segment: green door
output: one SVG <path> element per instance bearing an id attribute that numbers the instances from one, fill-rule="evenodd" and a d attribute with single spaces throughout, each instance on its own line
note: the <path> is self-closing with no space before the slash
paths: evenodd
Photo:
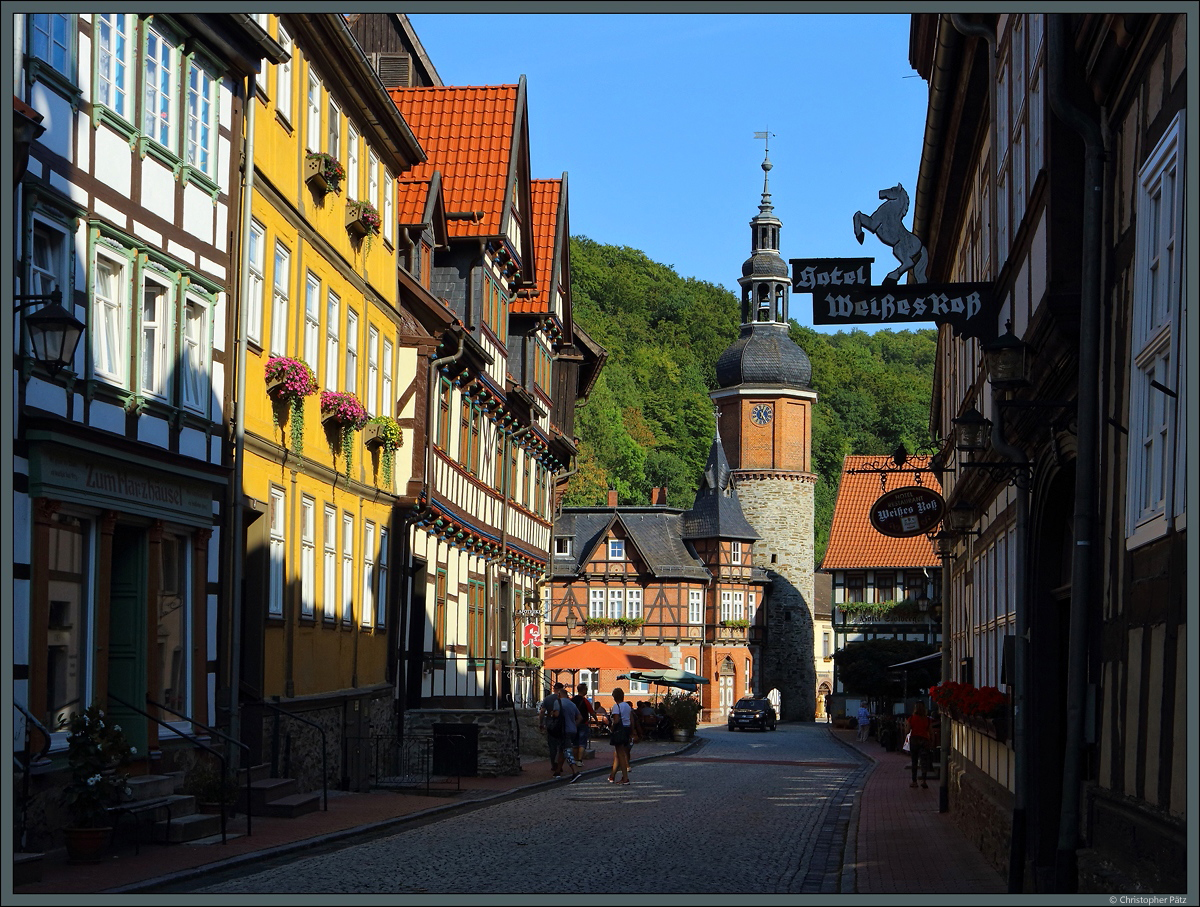
<path id="1" fill-rule="evenodd" d="M 137 528 L 118 525 L 115 529 L 112 548 L 110 609 L 110 632 L 108 668 L 110 693 L 144 710 L 147 692 L 147 622 L 146 613 L 148 552 L 145 531 Z M 110 702 L 110 711 L 115 721 L 121 725 L 133 745 L 144 755 L 147 751 L 147 719 L 117 702 Z"/>

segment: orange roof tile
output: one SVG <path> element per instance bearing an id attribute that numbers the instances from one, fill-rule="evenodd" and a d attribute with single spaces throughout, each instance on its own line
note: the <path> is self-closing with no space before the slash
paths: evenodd
<path id="1" fill-rule="evenodd" d="M 449 87 L 445 86 L 389 89 L 390 95 L 427 155 L 427 161 L 410 169 L 408 176 L 413 179 L 428 180 L 436 169 L 442 171 L 446 212 L 478 211 L 483 213 L 478 221 L 452 219 L 448 225 L 450 238 L 499 235 L 517 115 L 518 85 L 477 87 Z"/>
<path id="2" fill-rule="evenodd" d="M 432 181 L 428 179 L 422 180 L 398 179 L 396 183 L 397 210 L 396 212 L 397 222 L 404 225 L 412 225 L 424 223 L 425 210 Z"/>
<path id="3" fill-rule="evenodd" d="M 845 458 L 833 516 L 829 544 L 820 568 L 825 569 L 851 569 L 933 567 L 941 565 L 929 537 L 922 535 L 906 538 L 894 538 L 883 535 L 872 526 L 869 519 L 869 509 L 882 494 L 879 474 L 871 472 L 849 472 L 870 463 L 880 463 L 885 457 L 852 455 Z M 917 484 L 912 471 L 889 474 L 887 491 Z M 932 473 L 924 472 L 920 474 L 921 484 L 940 493 L 941 486 Z M 905 465 L 918 468 L 927 467 L 931 457 L 911 457 Z"/>
<path id="4" fill-rule="evenodd" d="M 538 314 L 550 311 L 553 297 L 550 284 L 555 257 L 555 243 L 557 231 L 557 219 L 562 187 L 562 179 L 531 179 L 531 188 L 533 212 L 532 223 L 536 270 L 536 292 L 527 297 L 518 296 L 510 305 L 510 311 L 517 314 Z"/>

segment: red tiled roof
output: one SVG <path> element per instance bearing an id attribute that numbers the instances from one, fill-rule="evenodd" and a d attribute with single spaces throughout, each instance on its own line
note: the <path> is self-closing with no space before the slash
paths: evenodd
<path id="1" fill-rule="evenodd" d="M 430 87 L 389 89 L 389 94 L 427 155 L 427 161 L 412 168 L 407 175 L 414 180 L 429 180 L 436 169 L 442 171 L 446 212 L 483 212 L 478 221 L 455 219 L 448 223 L 450 238 L 499 235 L 501 228 L 506 186 L 512 155 L 519 85 L 477 87 Z"/>
<path id="2" fill-rule="evenodd" d="M 882 494 L 879 474 L 872 472 L 852 473 L 848 470 L 861 468 L 868 463 L 878 463 L 886 458 L 879 456 L 850 455 L 845 458 L 833 516 L 829 543 L 821 567 L 825 569 L 866 569 L 877 568 L 932 567 L 941 565 L 932 543 L 924 534 L 906 538 L 891 538 L 880 533 L 870 524 L 869 508 Z M 900 471 L 888 476 L 887 491 L 916 484 L 914 473 Z M 922 472 L 921 484 L 940 493 L 940 484 L 932 473 Z M 905 466 L 920 468 L 928 466 L 930 457 L 910 457 Z"/>
<path id="3" fill-rule="evenodd" d="M 398 224 L 411 225 L 420 224 L 424 222 L 425 209 L 428 201 L 428 194 L 432 183 L 430 179 L 422 180 L 398 179 L 396 183 L 397 210 L 396 215 Z"/>
<path id="4" fill-rule="evenodd" d="M 531 179 L 531 188 L 533 212 L 532 221 L 534 250 L 535 254 L 537 291 L 529 297 L 518 296 L 510 305 L 510 311 L 517 314 L 538 314 L 551 311 L 553 296 L 550 284 L 555 255 L 555 242 L 557 230 L 557 218 L 562 186 L 562 179 Z"/>

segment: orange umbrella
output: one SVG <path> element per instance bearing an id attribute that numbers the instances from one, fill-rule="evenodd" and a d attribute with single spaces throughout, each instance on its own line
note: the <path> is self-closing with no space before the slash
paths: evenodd
<path id="1" fill-rule="evenodd" d="M 584 643 L 574 644 L 546 649 L 544 668 L 548 670 L 578 669 L 585 668 L 590 669 L 643 670 L 652 671 L 669 669 L 669 666 L 635 653 L 628 647 L 608 645 L 597 640 L 590 640 Z"/>

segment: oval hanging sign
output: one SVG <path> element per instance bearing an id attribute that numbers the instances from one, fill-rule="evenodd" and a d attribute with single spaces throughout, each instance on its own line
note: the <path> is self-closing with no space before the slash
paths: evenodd
<path id="1" fill-rule="evenodd" d="M 895 538 L 906 538 L 930 532 L 941 521 L 945 507 L 944 499 L 938 492 L 923 486 L 908 486 L 885 493 L 875 501 L 870 510 L 869 518 L 872 526 L 883 535 Z"/>

